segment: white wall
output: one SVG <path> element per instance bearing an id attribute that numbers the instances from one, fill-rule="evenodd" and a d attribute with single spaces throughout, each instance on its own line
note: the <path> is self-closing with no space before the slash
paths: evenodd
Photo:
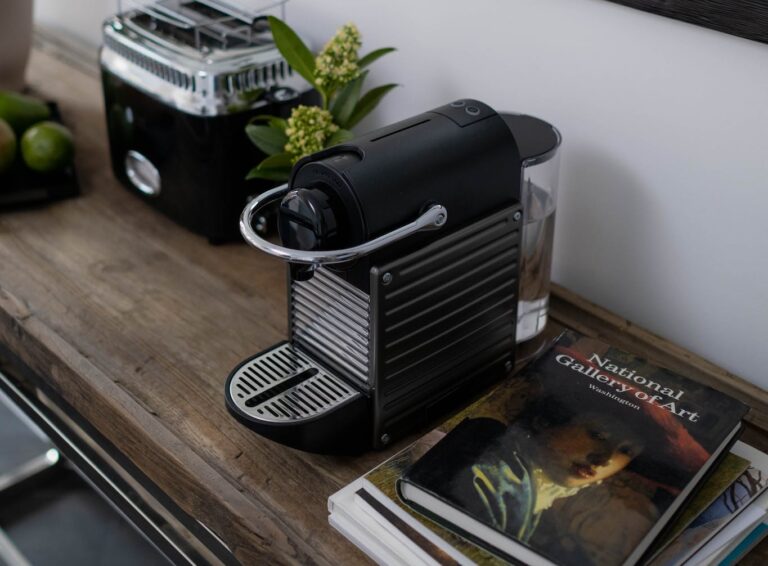
<path id="1" fill-rule="evenodd" d="M 400 50 L 373 67 L 372 81 L 403 83 L 363 126 L 385 124 L 459 97 L 477 97 L 497 108 L 535 114 L 552 122 L 564 133 L 560 197 L 558 206 L 554 279 L 586 297 L 768 389 L 768 325 L 768 116 L 768 46 L 626 8 L 601 0 L 366 1 L 362 0 L 291 0 L 287 20 L 319 44 L 341 23 L 354 20 L 364 34 L 364 50 L 392 44 Z M 97 39 L 95 10 L 81 10 L 81 34 Z M 55 9 L 72 17 L 71 3 L 37 0 L 41 18 Z M 111 1 L 94 2 L 105 14 L 114 9 Z"/>
<path id="2" fill-rule="evenodd" d="M 34 17 L 37 25 L 65 32 L 81 39 L 95 46 L 100 44 L 101 38 L 101 23 L 110 15 L 117 11 L 118 0 L 15 0 L 19 1 L 34 1 Z M 123 4 L 128 5 L 131 0 L 123 0 Z"/>

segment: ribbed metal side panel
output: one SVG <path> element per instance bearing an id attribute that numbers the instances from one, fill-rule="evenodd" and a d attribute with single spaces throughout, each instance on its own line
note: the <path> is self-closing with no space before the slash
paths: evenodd
<path id="1" fill-rule="evenodd" d="M 369 296 L 326 269 L 319 268 L 309 281 L 293 281 L 291 288 L 290 311 L 291 316 L 292 342 L 344 376 L 368 385 L 370 351 L 369 314 Z"/>
<path id="2" fill-rule="evenodd" d="M 378 389 L 380 420 L 385 426 L 389 416 L 400 416 L 439 397 L 482 368 L 505 357 L 512 359 L 514 355 L 518 288 L 520 223 L 519 208 L 508 209 L 438 241 L 424 249 L 381 268 L 372 276 L 375 336 L 374 352 L 376 383 L 372 385 Z M 385 272 L 392 276 L 389 285 L 382 284 Z"/>

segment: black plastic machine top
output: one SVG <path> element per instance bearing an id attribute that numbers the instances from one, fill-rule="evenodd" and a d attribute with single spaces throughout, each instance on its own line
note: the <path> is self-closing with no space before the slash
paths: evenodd
<path id="1" fill-rule="evenodd" d="M 518 200 L 520 188 L 520 159 L 515 139 L 505 121 L 493 109 L 478 100 L 460 100 L 375 131 L 305 158 L 295 166 L 290 182 L 291 191 L 284 197 L 279 207 L 278 226 L 283 247 L 301 250 L 328 250 L 351 247 L 369 241 L 412 221 L 433 203 L 442 204 L 448 211 L 447 225 L 440 231 L 441 235 Z M 401 253 L 410 240 L 403 240 L 398 249 Z"/>

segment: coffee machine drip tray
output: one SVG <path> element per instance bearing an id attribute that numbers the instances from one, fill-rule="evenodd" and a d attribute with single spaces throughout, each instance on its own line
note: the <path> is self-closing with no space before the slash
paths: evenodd
<path id="1" fill-rule="evenodd" d="M 332 411 L 362 395 L 330 372 L 318 365 L 287 341 L 244 362 L 230 374 L 227 392 L 235 408 L 250 420 L 268 423 L 292 423 L 313 418 Z"/>

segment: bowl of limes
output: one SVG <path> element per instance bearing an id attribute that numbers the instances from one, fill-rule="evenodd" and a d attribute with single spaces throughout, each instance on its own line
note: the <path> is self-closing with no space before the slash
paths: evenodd
<path id="1" fill-rule="evenodd" d="M 79 191 L 73 163 L 74 146 L 72 133 L 63 125 L 56 104 L 29 95 L 0 90 L 0 205 L 20 205 L 47 201 L 77 195 Z"/>

